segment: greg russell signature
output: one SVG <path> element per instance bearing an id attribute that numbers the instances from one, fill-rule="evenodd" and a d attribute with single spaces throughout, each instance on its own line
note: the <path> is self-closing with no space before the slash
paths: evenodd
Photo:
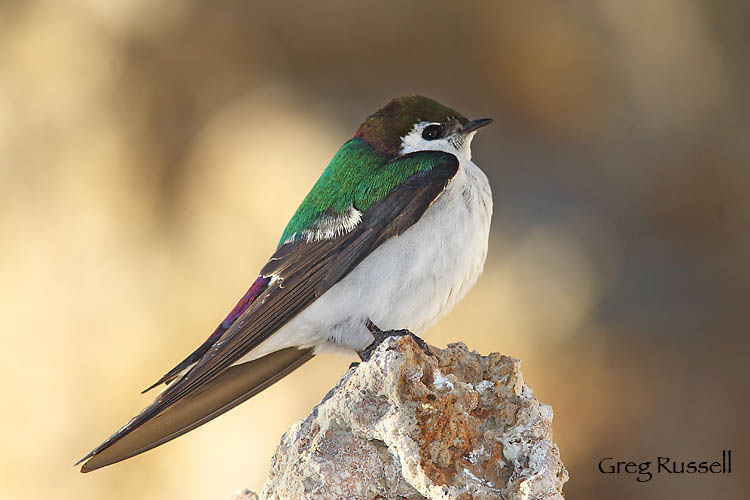
<path id="1" fill-rule="evenodd" d="M 638 462 L 621 460 L 611 457 L 604 457 L 599 461 L 598 470 L 603 474 L 635 474 L 637 482 L 647 482 L 651 480 L 654 474 L 730 474 L 732 470 L 732 450 L 722 450 L 720 461 L 717 457 L 716 461 L 706 460 L 675 460 L 670 457 L 657 456 L 655 460 Z"/>

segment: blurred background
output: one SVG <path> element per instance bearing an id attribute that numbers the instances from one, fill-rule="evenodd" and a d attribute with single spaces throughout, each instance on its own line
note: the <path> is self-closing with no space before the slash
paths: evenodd
<path id="1" fill-rule="evenodd" d="M 188 435 L 135 459 L 83 476 L 70 466 L 153 399 L 138 393 L 202 342 L 247 288 L 274 249 L 284 225 L 331 157 L 367 115 L 396 95 L 426 94 L 470 116 L 496 119 L 474 141 L 474 159 L 490 177 L 496 205 L 486 273 L 462 303 L 425 336 L 435 346 L 460 340 L 482 353 L 497 351 L 523 359 L 524 375 L 540 400 L 555 407 L 554 433 L 571 478 L 564 491 L 570 499 L 743 498 L 748 490 L 748 294 L 750 290 L 750 64 L 750 6 L 743 1 L 432 2 L 265 2 L 4 0 L 0 5 L 0 315 L 3 321 L 4 373 L 0 386 L 7 405 L 0 418 L 0 498 L 223 499 L 241 487 L 261 490 L 279 436 L 321 399 L 354 359 L 323 355 L 258 397 Z M 724 449 L 734 450 L 733 475 L 658 476 L 639 484 L 632 475 L 601 475 L 596 466 L 602 457 L 641 461 L 665 455 L 677 460 L 716 460 Z"/>

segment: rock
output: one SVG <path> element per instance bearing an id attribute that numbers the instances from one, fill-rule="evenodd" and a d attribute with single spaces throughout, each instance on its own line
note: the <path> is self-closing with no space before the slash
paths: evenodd
<path id="1" fill-rule="evenodd" d="M 235 493 L 229 500 L 258 500 L 257 494 L 250 490 L 246 488 Z"/>
<path id="2" fill-rule="evenodd" d="M 283 437 L 273 459 L 271 469 L 261 497 L 268 500 L 331 499 L 562 499 L 562 487 L 569 477 L 551 437 L 552 408 L 538 402 L 522 378 L 519 361 L 496 353 L 484 356 L 469 351 L 463 343 L 449 345 L 445 350 L 430 346 L 431 355 L 425 354 L 410 337 L 387 339 L 375 352 L 370 360 L 350 369 L 308 417 L 295 424 Z"/>

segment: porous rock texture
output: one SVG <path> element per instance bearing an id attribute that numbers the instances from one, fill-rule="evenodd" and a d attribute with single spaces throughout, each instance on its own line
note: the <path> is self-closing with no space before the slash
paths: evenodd
<path id="1" fill-rule="evenodd" d="M 551 437 L 552 408 L 537 401 L 521 377 L 520 361 L 495 353 L 485 356 L 469 351 L 463 343 L 451 344 L 445 349 L 430 347 L 431 355 L 427 355 L 410 337 L 389 338 L 375 351 L 370 360 L 350 369 L 308 417 L 295 424 L 283 437 L 273 459 L 271 469 L 261 497 L 268 500 L 331 499 L 562 499 L 562 487 L 569 477 Z"/>

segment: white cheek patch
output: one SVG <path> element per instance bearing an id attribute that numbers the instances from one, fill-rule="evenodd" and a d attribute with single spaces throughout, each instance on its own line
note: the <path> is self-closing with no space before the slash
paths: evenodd
<path id="1" fill-rule="evenodd" d="M 473 132 L 466 137 L 462 137 L 458 133 L 448 137 L 434 140 L 427 140 L 422 137 L 422 133 L 427 126 L 437 124 L 432 122 L 422 121 L 414 125 L 411 131 L 403 137 L 400 150 L 401 155 L 417 151 L 443 151 L 470 160 L 471 158 L 470 144 L 474 134 Z"/>
<path id="2" fill-rule="evenodd" d="M 421 137 L 425 126 L 432 124 L 428 122 L 417 122 L 408 134 L 402 137 L 400 153 L 404 154 L 415 151 L 424 150 L 432 150 L 429 147 L 429 143 L 437 141 L 427 141 Z"/>

